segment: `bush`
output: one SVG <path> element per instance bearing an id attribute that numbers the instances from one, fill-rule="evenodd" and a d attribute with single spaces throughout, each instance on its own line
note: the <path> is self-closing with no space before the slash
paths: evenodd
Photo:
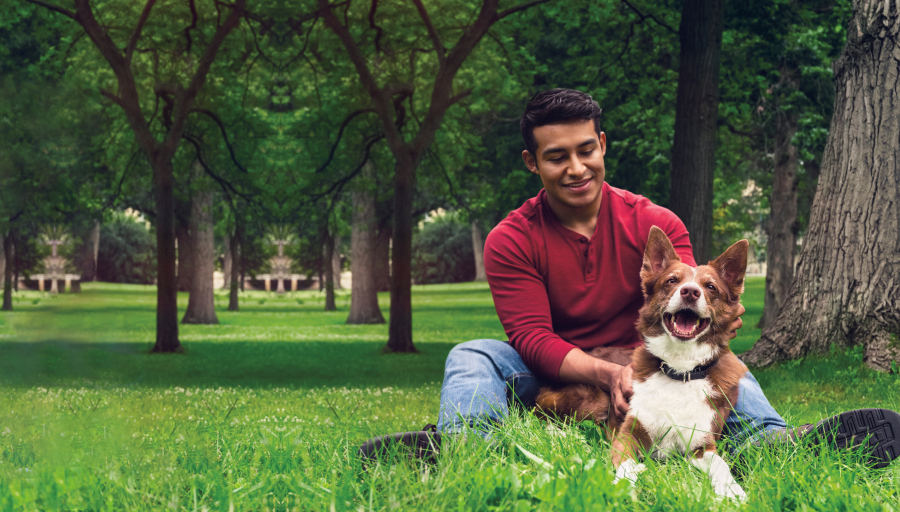
<path id="1" fill-rule="evenodd" d="M 118 218 L 111 223 L 102 225 L 100 236 L 97 267 L 97 276 L 99 281 L 142 284 L 154 284 L 156 279 L 156 242 L 152 232 L 147 230 L 143 223 L 137 222 L 129 218 Z"/>
<path id="2" fill-rule="evenodd" d="M 471 227 L 460 223 L 448 215 L 431 222 L 426 223 L 422 229 L 414 235 L 412 249 L 412 278 L 415 283 L 420 284 L 446 283 L 472 281 L 475 277 L 475 267 Z"/>

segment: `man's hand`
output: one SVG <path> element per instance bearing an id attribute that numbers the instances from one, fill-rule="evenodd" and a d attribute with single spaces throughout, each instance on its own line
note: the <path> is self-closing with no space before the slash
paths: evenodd
<path id="1" fill-rule="evenodd" d="M 611 404 L 619 421 L 623 421 L 629 409 L 629 401 L 633 393 L 632 383 L 633 377 L 633 370 L 631 365 L 626 366 L 617 366 L 610 374 L 610 381 L 608 389 L 611 399 Z"/>
<path id="2" fill-rule="evenodd" d="M 743 324 L 741 317 L 746 311 L 743 305 L 739 303 L 736 317 L 730 324 L 728 330 L 728 335 L 730 340 L 736 338 L 737 334 L 737 329 L 741 328 Z"/>

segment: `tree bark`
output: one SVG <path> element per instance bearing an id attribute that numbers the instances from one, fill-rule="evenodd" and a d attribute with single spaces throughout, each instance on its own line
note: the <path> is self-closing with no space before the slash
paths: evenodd
<path id="1" fill-rule="evenodd" d="M 331 260 L 333 269 L 334 283 L 334 288 L 337 290 L 343 290 L 340 279 L 342 268 L 340 251 L 341 243 L 341 239 L 340 235 L 334 235 L 334 246 Z"/>
<path id="2" fill-rule="evenodd" d="M 177 300 L 174 197 L 174 177 L 171 155 L 161 155 L 152 162 L 154 175 L 157 216 L 157 317 L 156 342 L 152 352 L 183 352 L 178 336 L 178 321 Z"/>
<path id="3" fill-rule="evenodd" d="M 5 283 L 7 282 L 6 273 L 6 259 L 4 239 L 6 237 L 0 236 L 0 289 L 5 289 Z"/>
<path id="4" fill-rule="evenodd" d="M 390 250 L 392 234 L 390 215 L 379 221 L 375 242 L 373 261 L 375 284 L 376 290 L 380 292 L 391 290 L 391 267 Z"/>
<path id="5" fill-rule="evenodd" d="M 238 267 L 241 261 L 240 250 L 241 238 L 239 229 L 236 224 L 234 236 L 230 238 L 230 256 L 232 261 L 232 265 L 230 275 L 230 290 L 228 311 L 239 311 L 238 293 L 240 288 Z M 240 273 L 242 278 L 242 273 Z"/>
<path id="6" fill-rule="evenodd" d="M 391 283 L 391 292 L 389 337 L 384 352 L 417 352 L 412 339 L 411 269 L 412 221 L 412 206 L 415 168 L 418 163 L 408 155 L 401 155 L 397 160 L 395 168 L 394 195 L 394 210 Z"/>
<path id="7" fill-rule="evenodd" d="M 79 270 L 82 282 L 95 281 L 97 273 L 97 258 L 99 249 L 100 221 L 95 221 L 85 235 L 86 235 L 79 249 L 78 259 L 80 264 Z"/>
<path id="8" fill-rule="evenodd" d="M 196 191 L 193 195 L 189 233 L 192 259 L 190 267 L 191 272 L 189 301 L 182 323 L 189 324 L 219 324 L 215 311 L 214 283 L 215 255 L 213 210 L 214 194 L 209 188 Z"/>
<path id="9" fill-rule="evenodd" d="M 896 57 L 900 52 L 900 15 L 897 3 L 883 3 L 872 0 L 854 0 L 846 47 L 834 65 L 835 107 L 808 230 L 790 293 L 775 323 L 764 331 L 761 339 L 742 359 L 759 367 L 780 360 L 825 352 L 831 346 L 864 345 L 866 363 L 873 368 L 887 371 L 900 357 L 897 334 L 900 329 L 900 212 L 898 208 L 900 185 L 900 66 Z"/>
<path id="10" fill-rule="evenodd" d="M 472 220 L 471 224 L 472 230 L 472 238 L 476 272 L 475 281 L 478 282 L 487 282 L 485 267 L 484 266 L 484 239 L 482 231 L 476 220 Z"/>
<path id="11" fill-rule="evenodd" d="M 770 215 L 767 225 L 767 265 L 764 308 L 758 327 L 763 328 L 773 323 L 776 319 L 780 308 L 789 293 L 794 271 L 794 258 L 799 227 L 797 220 L 797 170 L 799 163 L 798 148 L 791 143 L 798 126 L 798 117 L 796 109 L 779 105 L 776 115 L 776 132 L 775 137 L 773 182 L 770 203 Z M 800 71 L 795 64 L 784 62 L 781 67 L 779 83 L 776 89 L 783 98 L 789 96 L 790 92 L 798 90 L 800 83 Z"/>
<path id="12" fill-rule="evenodd" d="M 712 211 L 716 137 L 719 94 L 719 73 L 724 14 L 724 0 L 685 0 L 679 32 L 681 47 L 671 168 L 670 208 L 685 224 L 689 232 L 695 259 L 699 263 L 710 261 L 712 244 Z"/>
<path id="13" fill-rule="evenodd" d="M 363 189 L 353 192 L 352 199 L 351 254 L 351 272 L 352 276 L 350 312 L 346 324 L 383 324 L 385 320 L 378 304 L 377 287 L 377 278 L 374 266 L 375 258 L 376 230 L 375 198 L 372 192 L 368 190 Z"/>
<path id="14" fill-rule="evenodd" d="M 325 311 L 336 311 L 334 287 L 334 270 L 332 265 L 330 264 L 334 250 L 334 240 L 326 227 L 324 235 L 323 253 L 324 271 L 324 288 L 326 296 L 325 301 Z"/>
<path id="15" fill-rule="evenodd" d="M 223 278 L 223 289 L 230 289 L 232 262 L 233 261 L 230 246 L 231 248 L 231 238 L 227 234 L 224 238 Z"/>
<path id="16" fill-rule="evenodd" d="M 191 289 L 191 280 L 193 273 L 192 265 L 193 261 L 193 253 L 192 240 L 190 232 L 190 221 L 185 222 L 176 220 L 175 234 L 177 241 L 177 290 L 183 292 L 189 292 Z"/>
<path id="17" fill-rule="evenodd" d="M 3 248 L 5 264 L 4 269 L 3 301 L 1 310 L 6 311 L 13 311 L 12 295 L 14 280 L 13 274 L 14 252 L 14 245 L 12 239 L 12 229 L 3 240 Z"/>

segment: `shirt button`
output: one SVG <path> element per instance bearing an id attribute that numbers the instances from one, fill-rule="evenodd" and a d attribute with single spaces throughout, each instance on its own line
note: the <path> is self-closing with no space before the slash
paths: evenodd
<path id="1" fill-rule="evenodd" d="M 585 251 L 584 254 L 585 257 L 587 257 L 589 253 L 588 251 Z"/>
<path id="2" fill-rule="evenodd" d="M 587 269 L 587 273 L 589 274 L 592 273 L 592 268 L 590 265 Z"/>

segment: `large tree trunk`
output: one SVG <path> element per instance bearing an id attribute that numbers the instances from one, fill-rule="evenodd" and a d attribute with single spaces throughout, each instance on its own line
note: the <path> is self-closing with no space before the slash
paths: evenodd
<path id="1" fill-rule="evenodd" d="M 230 289 L 232 262 L 233 261 L 230 246 L 231 248 L 231 239 L 227 234 L 224 238 L 223 279 L 223 284 L 222 289 Z"/>
<path id="2" fill-rule="evenodd" d="M 177 290 L 182 292 L 191 290 L 191 278 L 193 274 L 192 266 L 193 258 L 193 252 L 189 221 L 187 223 L 176 220 L 175 233 L 177 241 Z"/>
<path id="3" fill-rule="evenodd" d="M 368 190 L 357 190 L 352 195 L 351 270 L 352 278 L 350 311 L 346 324 L 377 324 L 386 323 L 378 304 L 376 276 L 374 267 L 376 234 L 375 198 L 372 192 Z"/>
<path id="4" fill-rule="evenodd" d="M 485 267 L 484 266 L 484 237 L 481 229 L 476 220 L 472 220 L 471 224 L 472 232 L 472 238 L 476 272 L 475 281 L 480 282 L 487 282 Z"/>
<path id="5" fill-rule="evenodd" d="M 334 248 L 331 261 L 332 261 L 334 280 L 334 286 L 336 290 L 342 290 L 341 278 L 342 266 L 342 261 L 340 252 L 341 242 L 341 237 L 338 235 L 334 235 Z"/>
<path id="6" fill-rule="evenodd" d="M 5 285 L 7 281 L 6 276 L 6 259 L 4 239 L 6 237 L 0 236 L 0 290 L 4 289 Z"/>
<path id="7" fill-rule="evenodd" d="M 825 352 L 830 345 L 864 345 L 866 363 L 875 369 L 888 370 L 891 362 L 900 359 L 897 335 L 900 328 L 900 208 L 900 98 L 900 66 L 895 56 L 900 53 L 900 22 L 897 3 L 855 0 L 845 49 L 834 65 L 836 102 L 808 231 L 790 293 L 775 323 L 764 331 L 761 339 L 743 358 L 748 363 L 759 366 L 783 359 L 800 357 L 811 352 Z"/>
<path id="8" fill-rule="evenodd" d="M 215 311 L 214 283 L 215 255 L 213 209 L 214 192 L 207 189 L 201 189 L 194 193 L 192 200 L 192 206 L 190 223 L 191 255 L 192 254 L 189 303 L 181 323 L 190 324 L 219 324 Z"/>
<path id="9" fill-rule="evenodd" d="M 380 292 L 389 291 L 391 286 L 391 276 L 390 251 L 392 234 L 391 219 L 389 215 L 379 221 L 377 233 L 375 239 L 373 262 L 376 290 Z"/>
<path id="10" fill-rule="evenodd" d="M 724 13 L 724 0 L 684 0 L 679 35 L 681 45 L 671 169 L 670 208 L 685 224 L 689 232 L 695 258 L 698 263 L 705 263 L 711 258 L 713 185 L 715 164 L 715 152 L 719 91 L 719 72 Z"/>
<path id="11" fill-rule="evenodd" d="M 97 258 L 99 249 L 100 221 L 95 221 L 89 230 L 85 233 L 85 237 L 79 249 L 79 253 L 77 257 L 82 282 L 95 281 L 97 273 Z"/>
<path id="12" fill-rule="evenodd" d="M 334 240 L 326 227 L 324 238 L 323 250 L 324 274 L 324 290 L 326 295 L 325 302 L 325 311 L 336 311 L 334 287 L 334 267 L 330 264 L 334 250 Z"/>
<path id="13" fill-rule="evenodd" d="M 761 329 L 770 325 L 776 320 L 780 308 L 789 293 L 794 271 L 794 258 L 799 227 L 797 220 L 797 169 L 799 164 L 798 149 L 791 142 L 797 130 L 798 117 L 796 108 L 785 109 L 780 104 L 776 116 L 776 127 L 774 157 L 774 169 L 770 208 L 770 217 L 767 223 L 767 265 L 764 309 L 758 325 Z M 781 67 L 779 83 L 777 89 L 780 97 L 786 98 L 800 87 L 800 70 L 793 64 L 785 62 Z"/>
<path id="14" fill-rule="evenodd" d="M 157 215 L 157 318 L 156 341 L 152 352 L 183 352 L 178 337 L 178 321 L 177 300 L 174 198 L 174 179 L 171 156 L 160 155 L 153 161 Z"/>
<path id="15" fill-rule="evenodd" d="M 394 209 L 391 285 L 391 294 L 389 332 L 389 337 L 384 352 L 417 352 L 412 339 L 411 274 L 412 216 L 413 192 L 416 161 L 408 155 L 401 155 L 397 160 L 395 168 L 394 195 Z"/>
<path id="16" fill-rule="evenodd" d="M 240 252 L 240 246 L 241 240 L 240 235 L 240 231 L 236 226 L 234 235 L 230 240 L 230 256 L 232 261 L 232 265 L 230 275 L 230 290 L 228 311 L 238 311 L 239 307 L 238 294 L 240 286 L 239 279 L 239 273 L 241 278 L 244 276 L 238 271 L 241 259 Z"/>
<path id="17" fill-rule="evenodd" d="M 3 248 L 5 264 L 4 273 L 3 299 L 1 311 L 13 311 L 12 295 L 14 280 L 13 274 L 14 252 L 14 245 L 12 241 L 12 229 L 3 240 Z"/>

